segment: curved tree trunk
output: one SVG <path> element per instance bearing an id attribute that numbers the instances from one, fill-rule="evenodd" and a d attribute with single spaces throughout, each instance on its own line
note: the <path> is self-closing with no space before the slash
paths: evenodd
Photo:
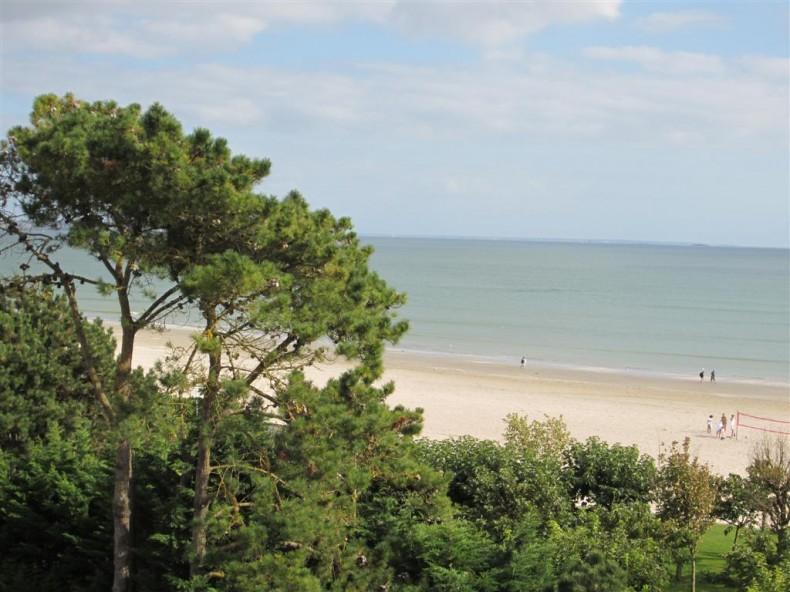
<path id="1" fill-rule="evenodd" d="M 114 565 L 113 592 L 128 592 L 131 587 L 132 563 L 132 539 L 131 524 L 132 520 L 133 452 L 131 443 L 127 438 L 120 442 L 116 455 L 116 462 L 114 478 L 113 510 L 114 532 L 114 548 L 113 559 Z M 132 368 L 132 360 L 136 330 L 132 317 L 125 284 L 118 292 L 118 298 L 121 310 L 121 323 L 122 329 L 121 350 L 116 361 L 115 390 L 120 399 L 125 402 L 130 398 L 130 379 Z"/>

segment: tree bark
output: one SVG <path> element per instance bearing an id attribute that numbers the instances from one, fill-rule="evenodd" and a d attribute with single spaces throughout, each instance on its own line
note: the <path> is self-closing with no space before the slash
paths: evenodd
<path id="1" fill-rule="evenodd" d="M 114 481 L 113 508 L 114 532 L 114 565 L 113 592 L 128 592 L 131 587 L 132 563 L 132 545 L 131 518 L 132 520 L 133 454 L 131 442 L 125 438 L 120 443 L 117 451 Z M 116 361 L 115 390 L 120 399 L 125 402 L 130 398 L 130 380 L 136 328 L 132 318 L 127 292 L 124 286 L 118 289 L 118 298 L 121 310 L 121 323 L 122 329 L 121 350 Z"/>
<path id="2" fill-rule="evenodd" d="M 193 577 L 198 574 L 205 558 L 207 538 L 206 533 L 206 523 L 209 502 L 208 489 L 209 478 L 211 470 L 210 466 L 211 456 L 211 440 L 209 432 L 210 410 L 213 398 L 206 392 L 201 403 L 200 422 L 200 433 L 198 443 L 198 455 L 196 464 L 193 527 L 192 531 L 193 539 L 193 549 L 194 557 L 190 566 L 190 573 Z"/>
<path id="3" fill-rule="evenodd" d="M 217 348 L 209 352 L 209 368 L 208 377 L 201 402 L 199 423 L 198 454 L 196 464 L 192 536 L 193 550 L 193 556 L 190 566 L 190 575 L 193 577 L 200 573 L 206 554 L 207 541 L 206 524 L 210 500 L 208 488 L 211 471 L 211 452 L 213 432 L 213 426 L 212 413 L 219 387 L 221 360 L 221 349 Z M 210 315 L 207 322 L 207 328 L 203 335 L 213 337 L 216 320 Z"/>
<path id="4" fill-rule="evenodd" d="M 128 440 L 123 440 L 118 447 L 116 458 L 113 504 L 114 534 L 114 565 L 113 592 L 127 592 L 131 579 L 131 520 L 132 510 L 131 501 L 132 479 L 132 448 Z"/>
<path id="5" fill-rule="evenodd" d="M 131 548 L 132 544 L 131 527 L 132 505 L 132 447 L 128 439 L 124 439 L 117 448 L 114 478 L 113 505 L 113 592 L 128 592 L 131 580 L 132 560 Z M 82 324 L 82 320 L 77 303 L 73 281 L 55 265 L 54 270 L 63 283 L 82 353 L 85 369 L 103 413 L 111 425 L 115 425 L 118 418 L 98 373 L 90 346 Z M 122 330 L 121 351 L 116 363 L 115 389 L 125 402 L 129 395 L 129 381 L 132 365 L 132 358 L 136 329 L 132 321 L 129 303 L 125 291 L 119 292 L 122 314 Z"/>
<path id="6" fill-rule="evenodd" d="M 692 582 L 692 592 L 696 592 L 696 558 L 692 558 L 692 578 L 691 576 Z"/>

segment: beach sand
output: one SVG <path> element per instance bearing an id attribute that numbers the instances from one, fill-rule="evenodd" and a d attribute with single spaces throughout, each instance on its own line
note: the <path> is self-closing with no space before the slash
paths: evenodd
<path id="1" fill-rule="evenodd" d="M 722 372 L 717 382 L 593 371 L 528 366 L 522 370 L 517 362 L 510 366 L 458 357 L 425 355 L 399 351 L 388 351 L 385 360 L 385 380 L 395 381 L 395 392 L 388 400 L 389 404 L 424 409 L 424 437 L 443 438 L 464 435 L 501 440 L 505 416 L 510 413 L 525 415 L 532 419 L 562 415 L 575 439 L 583 439 L 595 435 L 610 443 L 635 444 L 643 452 L 656 458 L 663 447 L 687 437 L 691 438 L 691 451 L 720 475 L 734 472 L 744 474 L 753 445 L 764 437 L 764 432 L 742 428 L 737 438 L 718 439 L 706 433 L 706 417 L 714 415 L 714 430 L 722 413 L 729 415 L 738 411 L 753 415 L 790 421 L 790 386 L 727 382 Z M 182 346 L 190 342 L 190 331 L 175 329 L 164 333 L 142 332 L 138 336 L 134 364 L 148 367 L 169 352 L 168 342 Z M 310 369 L 306 375 L 317 384 L 321 384 L 344 369 L 344 363 L 334 361 Z M 770 424 L 753 420 L 754 425 L 790 431 L 790 425 Z"/>

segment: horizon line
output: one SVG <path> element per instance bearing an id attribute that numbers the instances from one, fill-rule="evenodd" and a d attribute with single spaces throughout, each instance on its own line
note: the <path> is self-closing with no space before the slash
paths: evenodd
<path id="1" fill-rule="evenodd" d="M 773 246 L 743 245 L 720 243 L 710 243 L 683 241 L 642 240 L 630 239 L 606 239 L 596 238 L 590 239 L 578 238 L 540 237 L 509 237 L 462 235 L 443 235 L 383 233 L 356 231 L 360 237 L 367 238 L 419 239 L 442 240 L 462 240 L 496 242 L 524 242 L 547 243 L 594 244 L 663 246 L 685 247 L 764 249 L 790 251 L 790 243 L 786 246 Z"/>

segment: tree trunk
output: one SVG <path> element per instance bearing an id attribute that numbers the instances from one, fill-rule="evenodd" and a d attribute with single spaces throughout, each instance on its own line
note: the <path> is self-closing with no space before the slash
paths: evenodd
<path id="1" fill-rule="evenodd" d="M 691 578 L 692 588 L 692 592 L 696 592 L 696 558 L 694 557 L 691 561 L 692 573 Z"/>
<path id="2" fill-rule="evenodd" d="M 114 567 L 113 592 L 128 592 L 131 575 L 131 521 L 132 449 L 128 440 L 123 440 L 119 446 L 116 458 L 113 504 L 114 534 Z"/>
<path id="3" fill-rule="evenodd" d="M 733 549 L 734 549 L 737 543 L 738 535 L 739 535 L 739 531 L 741 527 L 740 525 L 736 525 L 735 535 L 734 538 L 733 545 Z"/>
<path id="4" fill-rule="evenodd" d="M 210 499 L 208 488 L 211 469 L 211 453 L 213 430 L 213 409 L 219 389 L 221 358 L 221 350 L 217 348 L 209 352 L 209 368 L 208 377 L 201 402 L 199 424 L 198 453 L 196 464 L 192 537 L 193 541 L 193 558 L 190 564 L 190 573 L 192 577 L 199 573 L 205 558 L 207 542 L 206 524 Z M 212 336 L 215 322 L 213 315 L 209 315 L 205 335 Z"/>
<path id="5" fill-rule="evenodd" d="M 196 465 L 193 526 L 192 532 L 194 557 L 190 566 L 190 573 L 193 577 L 198 574 L 206 554 L 206 520 L 208 513 L 209 498 L 208 493 L 208 486 L 210 473 L 211 447 L 211 437 L 209 431 L 210 412 L 213 397 L 206 390 L 201 405 L 198 447 L 198 455 Z"/>
<path id="6" fill-rule="evenodd" d="M 114 530 L 114 567 L 113 592 L 128 592 L 131 587 L 132 559 L 132 540 L 131 521 L 132 517 L 133 451 L 129 440 L 125 439 L 120 442 L 117 452 L 114 480 L 113 510 Z M 121 320 L 122 332 L 120 353 L 116 361 L 115 390 L 122 401 L 127 402 L 130 396 L 130 380 L 136 328 L 131 317 L 131 311 L 125 289 L 118 291 L 118 297 L 121 310 Z"/>
<path id="7" fill-rule="evenodd" d="M 120 443 L 116 453 L 113 499 L 113 592 L 128 592 L 130 588 L 132 565 L 132 543 L 131 528 L 132 506 L 132 444 L 126 439 Z M 73 280 L 67 277 L 58 267 L 53 267 L 56 273 L 63 283 L 64 291 L 68 299 L 72 318 L 82 352 L 86 372 L 101 408 L 110 425 L 116 425 L 119 418 L 98 373 L 88 339 L 82 326 L 82 317 L 79 311 Z M 132 359 L 136 329 L 131 316 L 131 311 L 125 289 L 118 291 L 118 297 L 121 308 L 121 322 L 122 328 L 121 351 L 116 361 L 115 391 L 126 402 L 130 395 L 129 381 L 132 365 Z"/>

